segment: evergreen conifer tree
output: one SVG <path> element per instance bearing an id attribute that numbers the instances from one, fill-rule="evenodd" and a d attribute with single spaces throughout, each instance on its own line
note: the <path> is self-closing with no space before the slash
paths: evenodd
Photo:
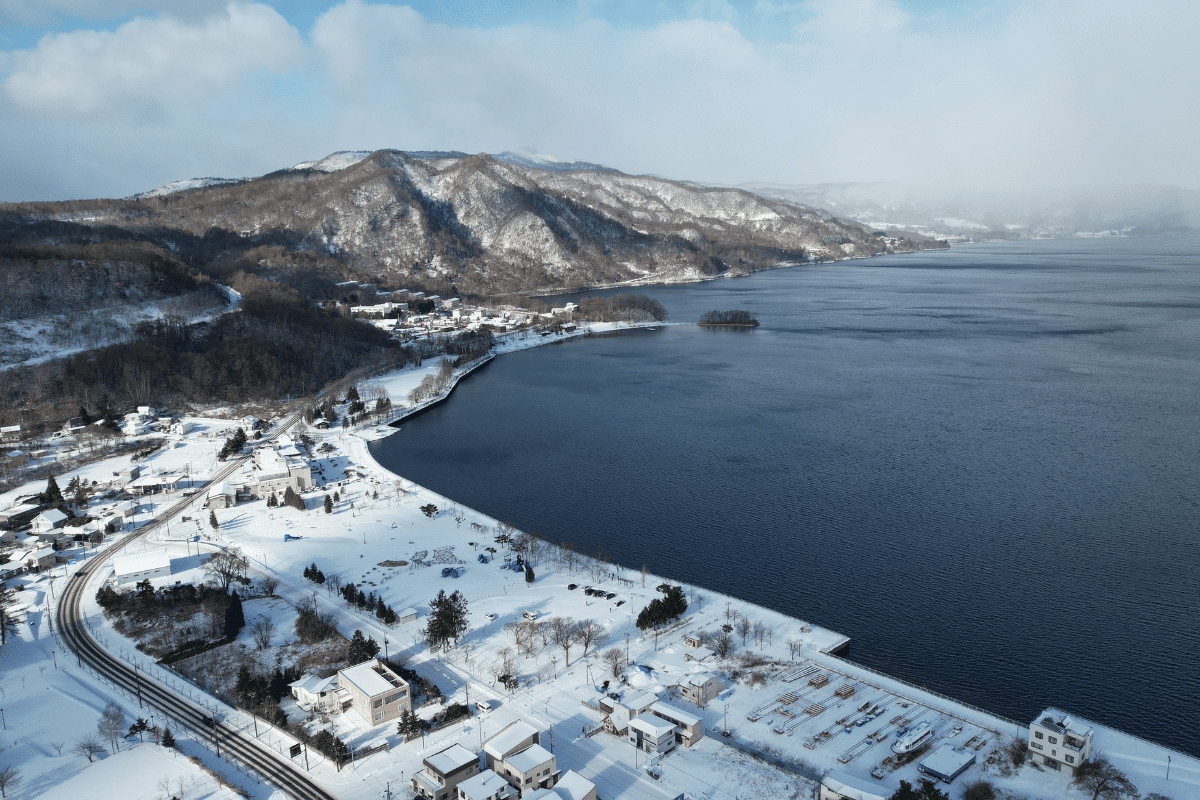
<path id="1" fill-rule="evenodd" d="M 162 746 L 168 748 L 174 748 L 176 745 L 176 741 L 170 729 L 166 728 L 163 732 L 161 742 Z"/>
<path id="2" fill-rule="evenodd" d="M 225 637 L 229 640 L 233 640 L 245 625 L 245 618 L 240 597 L 236 589 L 232 593 L 229 604 L 226 610 L 224 624 L 224 631 Z"/>
<path id="3" fill-rule="evenodd" d="M 219 523 L 215 515 L 215 510 L 210 511 L 210 515 L 209 522 L 211 528 L 215 531 L 219 530 Z"/>

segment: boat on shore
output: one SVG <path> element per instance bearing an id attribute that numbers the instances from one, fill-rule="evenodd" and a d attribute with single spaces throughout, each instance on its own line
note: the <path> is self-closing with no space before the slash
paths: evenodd
<path id="1" fill-rule="evenodd" d="M 924 722 L 907 731 L 894 742 L 891 748 L 894 753 L 901 754 L 911 752 L 931 742 L 934 737 L 934 732 L 930 723 Z"/>

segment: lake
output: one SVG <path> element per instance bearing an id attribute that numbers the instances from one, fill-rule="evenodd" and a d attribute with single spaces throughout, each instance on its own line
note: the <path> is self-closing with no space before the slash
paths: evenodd
<path id="1" fill-rule="evenodd" d="M 1051 705 L 1200 756 L 1192 726 L 1200 692 L 1198 453 L 1200 449 L 1200 238 L 1049 240 L 959 246 L 943 251 L 790 268 L 701 284 L 641 289 L 666 305 L 672 321 L 693 322 L 706 310 L 749 309 L 762 323 L 753 330 L 676 327 L 571 341 L 502 356 L 460 385 L 449 402 L 405 424 L 401 432 L 371 447 L 385 467 L 470 507 L 624 565 L 718 590 L 849 635 L 853 660 L 1021 721 Z"/>

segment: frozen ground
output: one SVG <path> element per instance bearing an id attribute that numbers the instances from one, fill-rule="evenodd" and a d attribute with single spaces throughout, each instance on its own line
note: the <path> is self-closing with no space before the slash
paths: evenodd
<path id="1" fill-rule="evenodd" d="M 828 655 L 845 637 L 702 587 L 684 586 L 690 605 L 682 623 L 659 637 L 643 636 L 633 623 L 662 580 L 614 565 L 560 567 L 547 555 L 535 562 L 536 582 L 501 567 L 507 548 L 494 542 L 497 522 L 381 469 L 368 455 L 367 441 L 392 431 L 372 427 L 357 433 L 308 431 L 315 441 L 314 474 L 325 486 L 306 494 L 307 512 L 254 501 L 216 512 L 220 531 L 208 528 L 208 512 L 195 513 L 137 548 L 171 550 L 181 572 L 156 582 L 204 579 L 197 554 L 235 545 L 249 556 L 256 572 L 279 577 L 278 596 L 291 603 L 315 595 L 322 611 L 332 614 L 346 637 L 358 628 L 438 685 L 449 703 L 490 699 L 497 708 L 404 745 L 392 725 L 369 727 L 353 713 L 331 717 L 330 725 L 355 749 L 383 740 L 392 747 L 338 773 L 326 763 L 312 764 L 313 774 L 341 798 L 375 798 L 405 788 L 423 758 L 455 742 L 478 751 L 482 741 L 514 719 L 523 718 L 548 731 L 560 769 L 574 769 L 598 783 L 605 800 L 685 796 L 713 800 L 752 797 L 811 797 L 812 783 L 728 746 L 718 731 L 728 725 L 734 742 L 810 774 L 836 770 L 869 780 L 873 770 L 888 789 L 917 778 L 916 762 L 894 769 L 884 765 L 898 726 L 929 721 L 943 742 L 974 752 L 978 761 L 949 790 L 954 799 L 966 784 L 982 776 L 1013 797 L 1041 800 L 1083 798 L 1062 775 L 1026 767 L 1007 777 L 987 762 L 1021 727 Z M 19 763 L 28 780 L 21 796 L 36 797 L 91 767 L 80 757 L 54 755 L 53 741 L 72 741 L 91 729 L 111 693 L 55 650 L 45 619 L 54 584 L 43 574 L 20 597 L 31 607 L 18 644 L 4 647 L 7 728 L 1 741 L 0 765 Z M 612 646 L 626 652 L 633 663 L 609 689 L 649 689 L 704 720 L 705 738 L 693 748 L 681 748 L 662 759 L 658 781 L 647 776 L 643 757 L 624 742 L 596 730 L 603 716 L 594 708 L 606 670 L 596 652 Z M 494 680 L 501 649 L 514 644 L 504 627 L 527 611 L 595 621 L 604 627 L 608 642 L 585 656 L 578 644 L 567 654 L 551 645 L 515 660 L 521 688 L 508 693 Z M 1098 727 L 1097 747 L 1129 775 L 1143 793 L 1158 792 L 1178 800 L 1200 796 L 1200 760 L 1172 752 L 1170 782 L 1165 779 L 1167 751 L 1134 737 Z M 417 608 L 418 621 L 389 628 L 357 612 L 300 575 L 314 561 L 322 571 L 379 593 L 393 609 Z M 462 592 L 468 600 L 471 629 L 456 650 L 432 656 L 420 637 L 430 600 L 441 590 Z M 764 626 L 759 642 L 752 633 L 727 660 L 693 661 L 684 634 L 720 629 L 729 608 Z M 161 470 L 190 464 L 193 475 L 209 474 L 229 420 L 207 420 L 203 430 L 151 460 Z M 729 695 L 701 710 L 671 691 L 682 675 L 699 670 L 717 670 L 731 680 Z M 109 647 L 198 699 L 204 696 L 143 657 L 106 625 L 93 601 L 86 608 Z M 288 625 L 292 613 L 282 601 L 247 602 L 247 616 L 267 614 L 277 621 L 276 646 L 294 637 Z M 435 365 L 429 364 L 376 380 L 397 402 Z M 291 738 L 258 722 L 261 738 L 283 751 Z M 596 585 L 616 594 L 613 600 L 589 598 L 568 584 Z M 86 467 L 87 476 L 111 475 L 122 459 Z M 226 720 L 250 731 L 255 723 L 226 708 Z M 324 513 L 321 500 L 336 490 L 341 496 L 332 514 Z M 488 545 L 498 550 L 489 565 L 476 560 Z M 441 578 L 441 568 L 458 565 L 461 578 Z M 764 663 L 747 668 L 739 664 L 744 653 Z M 429 503 L 439 508 L 431 519 L 419 510 Z M 134 716 L 137 701 L 117 697 Z M 230 780 L 242 786 L 254 779 L 233 774 Z M 72 565 L 56 568 L 58 586 Z M 272 796 L 266 787 L 252 787 L 256 797 Z M 184 535 L 200 535 L 198 545 L 181 541 Z M 47 701 L 53 725 L 43 723 Z M 252 649 L 247 628 L 240 643 Z M 786 641 L 802 642 L 794 655 Z M 503 347 L 525 346 L 519 338 Z"/>

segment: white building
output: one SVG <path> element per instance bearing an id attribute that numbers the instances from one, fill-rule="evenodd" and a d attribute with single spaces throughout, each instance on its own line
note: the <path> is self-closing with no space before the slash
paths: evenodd
<path id="1" fill-rule="evenodd" d="M 461 800 L 504 800 L 518 796 L 519 792 L 490 768 L 460 783 L 456 787 L 457 797 Z"/>
<path id="2" fill-rule="evenodd" d="M 1094 729 L 1084 721 L 1072 718 L 1062 711 L 1052 708 L 1048 708 L 1029 725 L 1029 737 L 1030 757 L 1033 762 L 1050 769 L 1066 771 L 1072 775 L 1081 763 L 1090 759 Z"/>
<path id="3" fill-rule="evenodd" d="M 840 772 L 832 771 L 822 779 L 820 789 L 819 800 L 886 800 L 893 794 L 893 790 L 878 783 Z"/>
<path id="4" fill-rule="evenodd" d="M 324 712 L 331 712 L 338 710 L 338 703 L 336 695 L 337 681 L 336 674 L 321 679 L 318 675 L 309 674 L 289 684 L 293 698 L 304 708 Z"/>
<path id="5" fill-rule="evenodd" d="M 431 800 L 448 800 L 452 797 L 457 797 L 456 787 L 460 783 L 480 773 L 479 756 L 459 744 L 455 744 L 423 760 L 424 769 L 416 773 L 411 780 L 413 790 L 416 795 Z"/>
<path id="6" fill-rule="evenodd" d="M 676 743 L 676 726 L 672 723 L 651 713 L 643 714 L 629 720 L 628 731 L 629 742 L 639 749 L 651 754 L 667 753 L 675 749 Z"/>
<path id="7" fill-rule="evenodd" d="M 121 586 L 140 582 L 144 580 L 171 575 L 171 561 L 166 549 L 147 552 L 141 552 L 113 558 L 114 578 L 117 585 Z"/>
<path id="8" fill-rule="evenodd" d="M 404 710 L 411 710 L 411 698 L 407 682 L 376 658 L 339 671 L 338 684 L 340 690 L 345 690 L 351 699 L 351 705 L 370 725 L 374 726 L 398 719 Z"/>
<path id="9" fill-rule="evenodd" d="M 283 449 L 273 446 L 259 447 L 254 452 L 251 472 L 255 496 L 266 497 L 273 493 L 282 495 L 289 486 L 297 493 L 304 491 L 312 485 L 311 468 L 294 447 Z"/>

